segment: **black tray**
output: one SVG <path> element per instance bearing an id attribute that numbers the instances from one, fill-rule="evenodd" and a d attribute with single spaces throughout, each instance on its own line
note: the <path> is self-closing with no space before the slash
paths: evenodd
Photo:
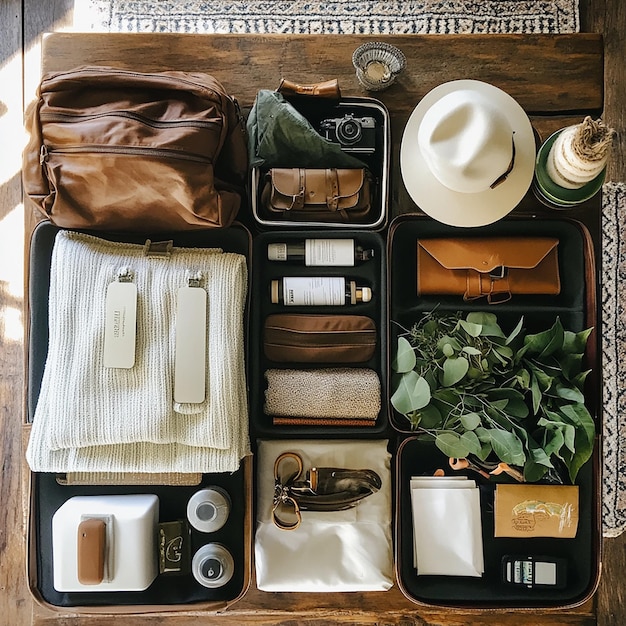
<path id="1" fill-rule="evenodd" d="M 249 363 L 249 373 L 251 429 L 256 437 L 370 437 L 381 436 L 388 424 L 386 401 L 386 348 L 386 270 L 385 247 L 382 237 L 375 232 L 356 230 L 332 231 L 301 230 L 296 232 L 290 231 L 275 231 L 262 233 L 254 239 L 250 330 Z M 263 353 L 263 324 L 268 315 L 281 312 L 331 314 L 353 314 L 366 315 L 374 319 L 378 332 L 378 343 L 375 355 L 369 362 L 357 366 L 373 368 L 378 374 L 381 381 L 382 408 L 374 426 L 358 427 L 274 426 L 270 417 L 263 412 L 265 387 L 264 373 L 267 368 L 307 366 L 303 364 L 282 364 L 270 361 Z M 371 287 L 373 293 L 371 302 L 340 307 L 284 306 L 270 303 L 270 281 L 281 277 L 290 276 L 344 276 Z M 374 259 L 352 267 L 310 267 L 284 262 L 268 262 L 267 257 L 267 246 L 271 243 L 316 238 L 352 238 L 363 246 L 374 250 Z"/>
<path id="2" fill-rule="evenodd" d="M 31 572 L 31 579 L 36 580 L 36 589 L 44 601 L 52 605 L 66 607 L 126 605 L 168 605 L 198 603 L 215 603 L 221 605 L 240 597 L 248 586 L 250 577 L 249 530 L 251 481 L 250 472 L 243 464 L 235 473 L 204 474 L 199 486 L 71 486 L 59 484 L 53 473 L 36 473 L 32 475 L 30 522 L 32 543 L 30 549 L 35 556 L 36 572 Z M 202 587 L 191 574 L 176 576 L 158 576 L 149 588 L 141 592 L 57 592 L 53 585 L 52 554 L 52 516 L 65 501 L 76 495 L 152 493 L 159 497 L 159 522 L 185 519 L 187 502 L 198 489 L 211 485 L 221 486 L 230 494 L 232 507 L 226 526 L 214 533 L 205 534 L 191 529 L 192 556 L 201 545 L 215 541 L 227 547 L 235 560 L 235 574 L 227 584 L 217 589 Z M 38 398 L 48 349 L 48 298 L 51 258 L 56 234 L 61 230 L 45 220 L 36 226 L 31 240 L 29 289 L 30 319 L 27 419 L 32 422 Z M 238 224 L 226 229 L 154 235 L 90 233 L 103 238 L 132 243 L 143 243 L 148 238 L 157 241 L 172 239 L 175 246 L 196 247 L 222 247 L 225 251 L 241 253 L 250 259 L 250 232 Z"/>

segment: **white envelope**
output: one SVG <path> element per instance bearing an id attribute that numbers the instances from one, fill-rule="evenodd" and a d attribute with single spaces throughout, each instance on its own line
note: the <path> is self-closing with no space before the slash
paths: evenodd
<path id="1" fill-rule="evenodd" d="M 425 488 L 419 480 L 411 489 L 416 566 L 419 575 L 440 575 L 481 577 L 484 571 L 484 564 L 479 490 L 473 481 L 440 481 L 435 480 L 427 482 Z"/>

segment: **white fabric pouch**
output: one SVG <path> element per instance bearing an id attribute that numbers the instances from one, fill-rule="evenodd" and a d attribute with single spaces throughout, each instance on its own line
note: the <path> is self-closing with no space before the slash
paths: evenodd
<path id="1" fill-rule="evenodd" d="M 263 440 L 258 443 L 257 484 L 258 503 L 255 542 L 255 560 L 257 585 L 260 590 L 274 592 L 319 592 L 386 591 L 393 585 L 393 568 L 391 522 L 391 486 L 390 457 L 386 440 L 368 441 L 314 441 L 297 440 L 275 441 Z M 281 530 L 271 521 L 274 490 L 274 461 L 284 452 L 295 452 L 302 457 L 305 470 L 312 467 L 338 467 L 354 469 L 371 469 L 381 477 L 382 485 L 379 491 L 363 499 L 356 507 L 342 511 L 302 511 L 302 523 L 296 530 Z"/>

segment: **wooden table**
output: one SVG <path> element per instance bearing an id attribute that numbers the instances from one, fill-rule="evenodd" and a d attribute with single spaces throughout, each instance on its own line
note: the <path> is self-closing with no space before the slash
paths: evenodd
<path id="1" fill-rule="evenodd" d="M 375 39 L 393 43 L 405 52 L 409 65 L 396 84 L 386 91 L 373 94 L 388 107 L 392 118 L 391 216 L 417 209 L 403 187 L 398 164 L 400 139 L 408 117 L 419 99 L 436 85 L 449 80 L 470 78 L 487 81 L 507 91 L 525 108 L 542 139 L 558 128 L 580 121 L 585 114 L 598 115 L 603 111 L 603 44 L 600 35 L 578 34 L 570 35 L 491 35 L 379 36 Z M 127 34 L 77 34 L 57 33 L 46 36 L 43 45 L 43 72 L 58 71 L 85 64 L 109 65 L 147 71 L 170 69 L 205 71 L 216 76 L 246 109 L 251 106 L 259 88 L 276 88 L 282 77 L 304 84 L 337 77 L 344 95 L 369 95 L 358 84 L 351 61 L 352 50 L 372 37 L 360 36 L 231 35 Z M 202 615 L 202 623 L 235 624 L 301 623 L 424 624 L 518 624 L 522 621 L 543 624 L 595 624 L 595 604 L 593 600 L 566 611 L 534 611 L 532 615 L 509 612 L 452 611 L 419 606 L 406 599 L 396 587 L 385 593 L 319 594 L 282 594 L 258 592 L 253 582 L 245 597 L 219 616 Z M 73 612 L 58 614 L 39 606 L 35 618 L 38 623 L 114 624 L 120 616 L 79 617 L 63 622 Z M 191 606 L 190 611 L 173 615 L 123 617 L 125 623 L 194 624 L 200 619 Z M 595 239 L 599 241 L 599 198 L 568 214 L 587 223 Z M 517 211 L 533 214 L 545 211 L 529 193 Z M 27 237 L 38 217 L 27 216 Z"/>

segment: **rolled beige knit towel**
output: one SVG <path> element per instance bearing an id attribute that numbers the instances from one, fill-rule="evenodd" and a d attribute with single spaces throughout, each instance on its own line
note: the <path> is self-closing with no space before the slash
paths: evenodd
<path id="1" fill-rule="evenodd" d="M 549 152 L 546 165 L 547 173 L 554 183 L 567 189 L 579 189 L 597 177 L 605 167 L 609 156 L 611 144 L 615 131 L 607 126 L 600 120 L 593 120 L 588 115 L 582 123 L 565 128 L 557 137 Z"/>
<path id="2" fill-rule="evenodd" d="M 378 375 L 374 370 L 367 368 L 325 368 L 321 369 L 270 369 L 265 371 L 266 386 L 264 410 L 267 415 L 332 419 L 365 419 L 376 420 L 381 408 L 381 387 Z"/>

